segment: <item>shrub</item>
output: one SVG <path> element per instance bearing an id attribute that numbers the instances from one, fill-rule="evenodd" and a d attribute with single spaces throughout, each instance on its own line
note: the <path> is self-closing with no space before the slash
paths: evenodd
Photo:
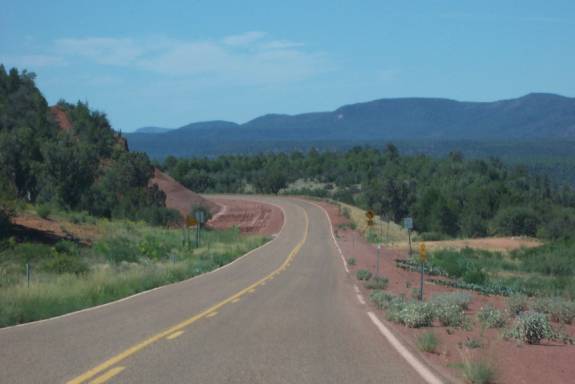
<path id="1" fill-rule="evenodd" d="M 521 235 L 534 236 L 536 235 L 539 222 L 539 215 L 530 208 L 524 207 L 508 207 L 499 211 L 494 220 L 494 228 L 497 234 L 516 236 Z"/>
<path id="2" fill-rule="evenodd" d="M 387 288 L 389 281 L 388 279 L 384 277 L 380 277 L 376 276 L 372 280 L 365 283 L 365 287 L 368 289 L 375 289 L 382 290 Z"/>
<path id="3" fill-rule="evenodd" d="M 433 321 L 433 310 L 431 305 L 427 303 L 418 302 L 414 301 L 406 304 L 401 310 L 400 313 L 401 322 L 408 327 L 413 328 L 418 328 L 422 327 L 431 326 Z"/>
<path id="4" fill-rule="evenodd" d="M 575 302 L 558 297 L 552 298 L 540 298 L 534 303 L 533 308 L 535 311 L 549 314 L 552 321 L 564 323 L 568 324 L 572 324 L 575 319 Z"/>
<path id="5" fill-rule="evenodd" d="M 347 259 L 347 262 L 348 266 L 355 266 L 356 264 L 356 259 L 353 257 L 351 257 Z"/>
<path id="6" fill-rule="evenodd" d="M 463 364 L 462 372 L 464 377 L 469 383 L 476 384 L 489 384 L 494 382 L 496 374 L 494 369 L 492 365 L 487 363 L 483 361 L 468 361 Z"/>
<path id="7" fill-rule="evenodd" d="M 50 246 L 44 244 L 34 243 L 20 243 L 15 246 L 12 252 L 11 252 L 18 262 L 22 264 L 28 263 L 48 256 L 53 252 Z"/>
<path id="8" fill-rule="evenodd" d="M 128 239 L 119 235 L 118 237 L 106 238 L 97 242 L 94 246 L 95 251 L 105 257 L 108 261 L 116 264 L 124 261 L 127 262 L 137 262 L 140 256 L 140 252 L 137 247 Z"/>
<path id="9" fill-rule="evenodd" d="M 390 306 L 393 301 L 398 300 L 398 298 L 390 294 L 380 290 L 377 290 L 372 292 L 369 296 L 370 301 L 372 301 L 378 308 L 379 309 L 386 309 Z"/>
<path id="10" fill-rule="evenodd" d="M 437 346 L 438 348 L 439 341 L 436 335 L 432 332 L 425 332 L 417 337 L 417 345 L 420 350 L 425 352 L 432 353 L 436 352 Z"/>
<path id="11" fill-rule="evenodd" d="M 533 311 L 528 311 L 520 314 L 519 316 L 515 321 L 512 327 L 506 334 L 507 337 L 522 341 L 529 344 L 539 344 L 544 339 L 555 339 L 555 334 L 549 323 L 546 315 L 545 314 Z"/>
<path id="12" fill-rule="evenodd" d="M 464 346 L 470 349 L 474 349 L 481 348 L 482 346 L 482 344 L 480 340 L 473 338 L 467 338 L 463 343 Z"/>
<path id="13" fill-rule="evenodd" d="M 507 306 L 509 311 L 511 315 L 517 315 L 522 312 L 527 311 L 528 307 L 528 300 L 527 296 L 520 294 L 515 294 L 510 296 L 507 300 Z"/>
<path id="14" fill-rule="evenodd" d="M 42 261 L 39 267 L 39 269 L 45 272 L 62 274 L 65 273 L 70 273 L 74 274 L 79 275 L 85 274 L 89 272 L 89 267 L 87 263 L 83 261 L 80 257 L 72 255 L 59 253 L 55 252 L 54 255 L 47 259 Z"/>
<path id="15" fill-rule="evenodd" d="M 486 328 L 502 328 L 505 324 L 505 318 L 503 312 L 497 309 L 489 304 L 481 308 L 478 312 L 477 317 L 482 326 Z"/>
<path id="16" fill-rule="evenodd" d="M 47 205 L 43 204 L 37 207 L 36 210 L 37 213 L 41 218 L 46 219 L 49 217 L 52 212 L 51 208 Z"/>
<path id="17" fill-rule="evenodd" d="M 372 274 L 370 271 L 363 269 L 356 271 L 356 276 L 358 280 L 366 281 L 372 278 Z"/>
<path id="18" fill-rule="evenodd" d="M 138 242 L 138 247 L 140 254 L 151 259 L 156 260 L 165 259 L 169 254 L 172 248 L 172 246 L 160 237 L 148 235 Z"/>
<path id="19" fill-rule="evenodd" d="M 466 318 L 465 313 L 461 307 L 455 304 L 446 304 L 444 305 L 433 306 L 434 310 L 433 310 L 435 317 L 443 326 L 454 327 L 463 327 L 466 322 Z"/>
<path id="20" fill-rule="evenodd" d="M 455 305 L 463 309 L 468 309 L 468 306 L 472 299 L 472 296 L 466 292 L 457 291 L 455 292 L 436 294 L 431 297 L 430 303 L 440 306 L 445 305 Z"/>
<path id="21" fill-rule="evenodd" d="M 467 271 L 463 274 L 463 281 L 467 283 L 474 284 L 482 284 L 486 282 L 488 277 L 486 273 L 482 270 L 478 268 L 474 268 Z"/>

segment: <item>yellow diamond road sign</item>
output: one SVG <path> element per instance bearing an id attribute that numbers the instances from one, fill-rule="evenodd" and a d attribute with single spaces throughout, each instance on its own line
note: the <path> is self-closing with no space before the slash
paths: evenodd
<path id="1" fill-rule="evenodd" d="M 197 221 L 193 216 L 189 215 L 188 215 L 186 219 L 186 225 L 189 227 L 197 225 Z"/>
<path id="2" fill-rule="evenodd" d="M 427 262 L 427 253 L 425 243 L 420 243 L 419 248 L 419 257 L 421 262 Z"/>

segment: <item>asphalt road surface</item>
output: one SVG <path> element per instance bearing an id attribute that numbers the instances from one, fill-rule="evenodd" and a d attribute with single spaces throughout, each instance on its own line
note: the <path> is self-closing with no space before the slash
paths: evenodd
<path id="1" fill-rule="evenodd" d="M 320 208 L 307 202 L 277 198 L 265 198 L 283 208 L 285 215 L 285 225 L 275 240 L 220 270 L 105 306 L 59 318 L 0 330 L 0 383 L 331 383 L 423 383 L 422 379 L 386 341 L 372 324 L 352 287 L 353 281 L 345 272 L 331 234 L 328 219 Z"/>

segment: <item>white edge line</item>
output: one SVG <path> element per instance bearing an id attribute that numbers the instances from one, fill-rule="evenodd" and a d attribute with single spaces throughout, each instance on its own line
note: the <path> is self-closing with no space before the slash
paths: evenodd
<path id="1" fill-rule="evenodd" d="M 415 370 L 428 384 L 443 384 L 443 382 L 435 375 L 409 351 L 401 343 L 393 334 L 377 317 L 373 312 L 368 311 L 367 314 L 378 329 L 388 341 L 396 350 Z M 343 261 L 345 269 L 349 273 L 345 259 L 335 237 L 330 217 L 326 209 L 320 205 L 310 201 L 303 200 L 321 209 L 327 217 L 330 226 L 332 237 Z M 363 298 L 358 294 L 358 300 L 363 300 Z M 358 287 L 355 284 L 354 287 Z"/>
<path id="2" fill-rule="evenodd" d="M 329 215 L 326 210 L 322 206 L 308 200 L 300 199 L 319 208 L 323 211 L 327 218 L 330 225 L 329 225 L 332 238 L 341 258 L 342 261 L 346 272 L 348 273 L 350 272 L 346 261 L 342 251 L 337 241 L 333 230 L 333 226 L 330 218 Z"/>
<path id="3" fill-rule="evenodd" d="M 255 252 L 275 242 L 279 236 L 272 236 L 272 240 L 269 241 L 228 263 L 216 269 L 171 284 L 163 285 L 122 298 L 92 307 L 85 308 L 53 317 L 14 325 L 0 328 L 0 333 L 4 331 L 19 327 L 34 326 L 46 322 L 60 319 L 99 309 L 129 300 L 141 295 L 148 294 L 160 289 L 184 283 L 194 279 L 197 279 L 222 270 L 243 259 Z M 283 223 L 278 235 L 284 230 L 286 219 L 285 211 L 280 205 L 269 202 L 264 203 L 274 206 L 282 211 L 283 219 Z"/>
<path id="4" fill-rule="evenodd" d="M 444 383 L 440 380 L 423 364 L 410 352 L 409 352 L 393 334 L 378 318 L 373 312 L 367 312 L 368 315 L 380 332 L 397 351 L 419 374 L 428 384 L 442 384 Z"/>
<path id="5" fill-rule="evenodd" d="M 357 285 L 354 284 L 354 288 L 355 292 L 359 294 L 360 292 L 360 291 Z"/>
<path id="6" fill-rule="evenodd" d="M 363 305 L 367 304 L 366 303 L 362 295 L 360 294 L 358 294 L 356 295 L 359 302 Z"/>

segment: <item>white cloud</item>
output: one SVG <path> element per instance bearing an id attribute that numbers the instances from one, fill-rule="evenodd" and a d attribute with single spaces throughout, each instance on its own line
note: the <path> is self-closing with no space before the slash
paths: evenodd
<path id="1" fill-rule="evenodd" d="M 32 70 L 38 68 L 53 66 L 62 66 L 67 65 L 66 61 L 63 57 L 51 55 L 43 54 L 32 54 L 28 55 L 8 55 L 3 57 L 2 60 L 6 66 Z"/>
<path id="2" fill-rule="evenodd" d="M 294 48 L 303 47 L 304 45 L 303 43 L 299 43 L 286 40 L 275 40 L 270 42 L 262 44 L 260 48 L 269 49 L 283 49 Z"/>
<path id="3" fill-rule="evenodd" d="M 220 40 L 197 40 L 185 41 L 173 39 L 159 39 L 137 40 L 126 38 L 95 37 L 85 38 L 65 38 L 54 41 L 53 50 L 63 60 L 72 60 L 80 58 L 102 65 L 131 68 L 155 73 L 163 76 L 192 78 L 217 84 L 242 85 L 263 85 L 299 81 L 324 71 L 329 67 L 329 61 L 324 54 L 303 49 L 303 44 L 282 40 L 268 40 L 264 32 L 247 32 L 239 35 L 228 36 Z"/>
<path id="4" fill-rule="evenodd" d="M 144 49 L 136 44 L 132 39 L 124 38 L 66 38 L 62 39 L 57 39 L 54 43 L 56 53 L 66 56 L 78 56 L 87 58 L 101 64 L 116 65 L 130 65 L 140 56 L 144 53 Z"/>
<path id="5" fill-rule="evenodd" d="M 242 34 L 227 36 L 222 40 L 224 44 L 234 46 L 248 45 L 254 42 L 262 39 L 266 36 L 266 32 L 255 31 L 251 31 Z"/>

